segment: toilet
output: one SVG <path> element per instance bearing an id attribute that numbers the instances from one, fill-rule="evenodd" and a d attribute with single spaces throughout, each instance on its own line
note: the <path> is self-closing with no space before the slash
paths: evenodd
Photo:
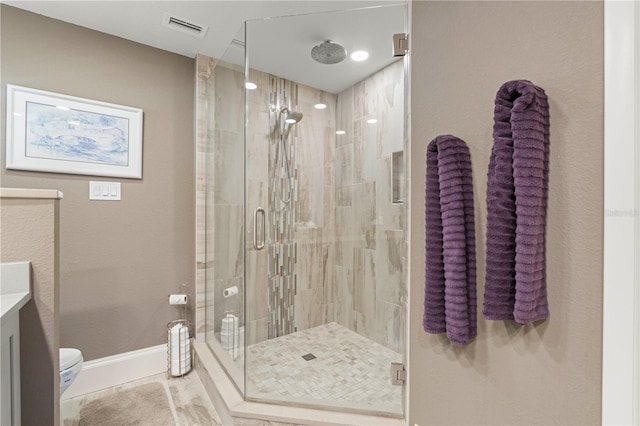
<path id="1" fill-rule="evenodd" d="M 59 369 L 60 375 L 60 396 L 71 385 L 82 368 L 83 362 L 83 357 L 80 350 L 73 348 L 60 348 L 59 354 L 60 358 L 60 365 Z"/>

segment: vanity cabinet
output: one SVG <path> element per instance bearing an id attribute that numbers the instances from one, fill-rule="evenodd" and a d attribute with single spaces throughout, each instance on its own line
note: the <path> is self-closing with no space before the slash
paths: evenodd
<path id="1" fill-rule="evenodd" d="M 21 308 L 31 299 L 30 276 L 31 267 L 30 262 L 13 262 L 0 264 L 0 373 L 0 425 L 21 425 L 20 346 L 20 326 L 19 313 Z"/>

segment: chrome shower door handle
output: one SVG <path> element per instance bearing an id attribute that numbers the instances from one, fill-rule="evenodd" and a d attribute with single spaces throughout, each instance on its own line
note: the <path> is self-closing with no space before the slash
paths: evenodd
<path id="1" fill-rule="evenodd" d="M 258 207 L 254 210 L 253 219 L 253 243 L 254 249 L 258 250 L 262 250 L 265 246 L 265 236 L 266 232 L 265 223 L 265 215 L 266 217 L 265 211 L 262 207 Z M 261 219 L 262 222 L 261 227 L 261 240 L 258 239 L 258 215 L 261 213 L 262 218 Z"/>

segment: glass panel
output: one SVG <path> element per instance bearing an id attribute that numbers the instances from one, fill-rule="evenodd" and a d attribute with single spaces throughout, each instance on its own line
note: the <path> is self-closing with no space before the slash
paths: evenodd
<path id="1" fill-rule="evenodd" d="M 208 58 L 210 67 L 198 71 L 199 84 L 204 79 L 204 90 L 198 97 L 199 106 L 206 109 L 206 129 L 198 129 L 207 134 L 206 163 L 206 227 L 205 340 L 240 391 L 244 395 L 244 296 L 244 192 L 245 181 L 244 170 L 244 56 L 244 28 L 242 28 L 221 59 Z"/>
<path id="2" fill-rule="evenodd" d="M 247 240 L 246 282 L 247 296 L 246 398 L 253 400 L 327 407 L 401 416 L 403 412 L 403 387 L 390 385 L 390 363 L 404 361 L 406 326 L 406 206 L 403 200 L 406 156 L 396 154 L 405 151 L 405 61 L 392 56 L 392 34 L 405 32 L 406 4 L 263 20 L 247 21 L 247 79 L 257 86 L 247 94 L 246 172 Z M 333 64 L 315 62 L 312 55 L 327 63 L 346 53 L 335 44 L 342 44 L 349 54 L 361 49 L 369 51 L 369 58 L 359 63 L 348 56 L 341 62 Z M 264 209 L 265 229 L 262 233 L 262 214 L 258 208 Z M 311 49 L 331 38 L 333 42 Z M 265 241 L 264 249 L 252 244 Z"/>

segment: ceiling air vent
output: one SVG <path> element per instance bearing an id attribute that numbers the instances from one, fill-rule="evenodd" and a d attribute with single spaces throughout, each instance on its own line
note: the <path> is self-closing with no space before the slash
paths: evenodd
<path id="1" fill-rule="evenodd" d="M 204 38 L 208 29 L 208 26 L 202 25 L 174 15 L 165 12 L 163 19 L 163 25 L 169 28 L 186 33 L 199 38 Z"/>

